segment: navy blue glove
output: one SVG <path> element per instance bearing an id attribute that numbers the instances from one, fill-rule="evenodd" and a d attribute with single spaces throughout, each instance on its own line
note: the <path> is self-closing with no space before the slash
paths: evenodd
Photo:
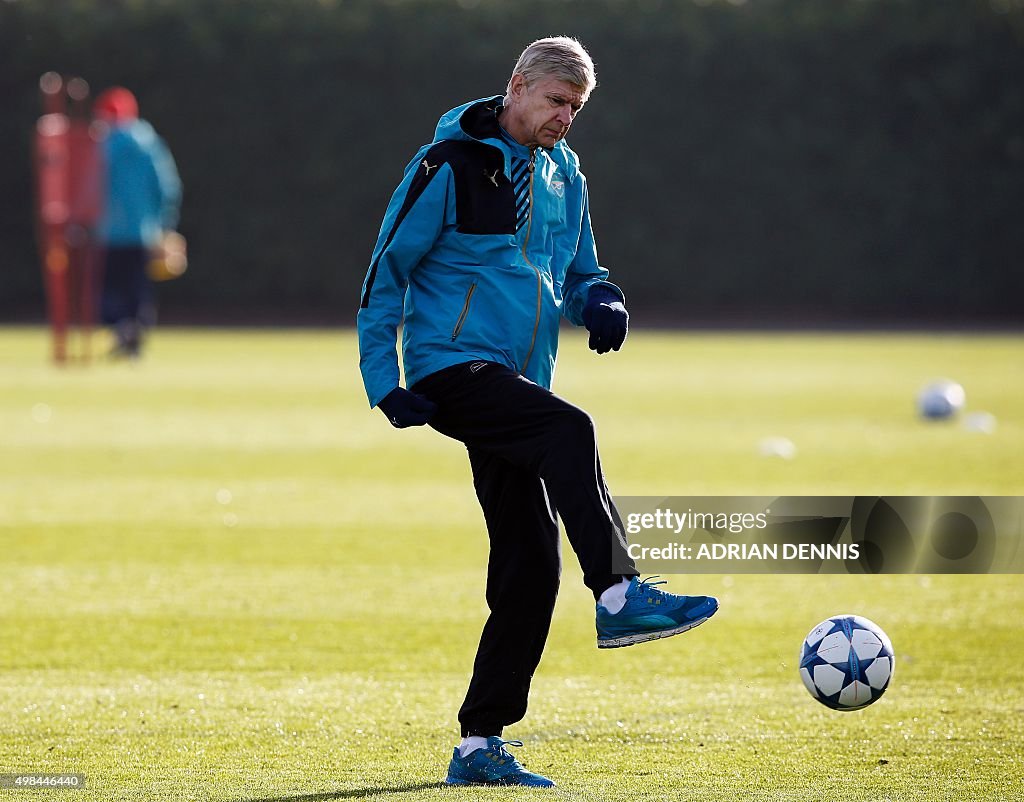
<path id="1" fill-rule="evenodd" d="M 424 396 L 413 393 L 401 387 L 397 387 L 378 403 L 378 406 L 394 427 L 399 429 L 414 426 L 420 426 L 426 424 L 437 411 L 437 405 Z"/>
<path id="2" fill-rule="evenodd" d="M 626 338 L 628 327 L 628 315 L 620 295 L 605 285 L 595 285 L 590 288 L 587 301 L 582 312 L 582 316 L 585 326 L 590 333 L 589 347 L 600 354 L 613 350 L 618 351 Z"/>

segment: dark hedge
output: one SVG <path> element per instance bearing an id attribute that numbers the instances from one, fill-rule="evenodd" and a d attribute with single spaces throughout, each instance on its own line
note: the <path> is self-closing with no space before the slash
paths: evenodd
<path id="1" fill-rule="evenodd" d="M 164 310 L 181 319 L 193 314 L 239 319 L 354 319 L 360 284 L 385 206 L 409 156 L 430 137 L 439 114 L 468 99 L 501 92 L 519 50 L 534 38 L 555 33 L 576 34 L 597 60 L 600 85 L 569 137 L 591 182 L 592 207 L 601 255 L 635 308 L 658 322 L 1020 322 L 1024 281 L 1024 16 L 1018 0 L 821 0 L 538 2 L 314 2 L 310 0 L 21 2 L 0 2 L 0 187 L 0 247 L 3 269 L 0 312 L 41 317 L 43 306 L 31 215 L 30 134 L 39 110 L 37 78 L 48 69 L 85 77 L 96 91 L 117 82 L 129 86 L 176 155 L 186 188 L 181 228 L 190 240 L 192 265 L 189 275 L 164 290 Z"/>

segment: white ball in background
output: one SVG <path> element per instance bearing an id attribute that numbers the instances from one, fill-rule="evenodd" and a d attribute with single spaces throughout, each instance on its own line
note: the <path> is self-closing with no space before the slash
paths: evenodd
<path id="1" fill-rule="evenodd" d="M 796 456 L 797 450 L 795 444 L 787 438 L 779 436 L 775 436 L 762 439 L 759 445 L 759 451 L 762 457 L 776 457 L 788 460 L 792 459 Z"/>
<path id="2" fill-rule="evenodd" d="M 964 389 L 959 383 L 946 379 L 931 382 L 920 391 L 917 398 L 917 406 L 919 414 L 924 418 L 936 420 L 949 418 L 957 414 L 963 409 L 966 398 Z"/>
<path id="3" fill-rule="evenodd" d="M 986 434 L 992 434 L 995 430 L 997 426 L 997 420 L 993 414 L 985 411 L 979 411 L 967 414 L 964 419 L 963 425 L 968 431 Z"/>

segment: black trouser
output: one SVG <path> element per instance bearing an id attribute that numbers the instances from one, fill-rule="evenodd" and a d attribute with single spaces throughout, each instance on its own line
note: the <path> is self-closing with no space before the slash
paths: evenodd
<path id="1" fill-rule="evenodd" d="M 543 652 L 558 588 L 560 569 L 559 540 L 556 511 L 584 571 L 584 581 L 596 598 L 623 575 L 612 570 L 612 565 L 630 564 L 622 524 L 606 486 L 598 454 L 593 423 L 587 413 L 500 364 L 473 361 L 444 369 L 423 379 L 410 389 L 429 398 L 440 407 L 429 425 L 467 445 L 476 491 L 488 528 L 490 547 L 486 595 L 490 614 L 480 639 L 471 683 L 459 715 L 463 735 L 495 735 L 525 715 L 530 682 Z"/>
<path id="2" fill-rule="evenodd" d="M 152 326 L 155 318 L 154 295 L 152 284 L 146 272 L 151 250 L 141 246 L 107 246 L 105 253 L 102 288 L 101 315 L 104 323 L 114 325 L 127 320 L 146 326 Z"/>

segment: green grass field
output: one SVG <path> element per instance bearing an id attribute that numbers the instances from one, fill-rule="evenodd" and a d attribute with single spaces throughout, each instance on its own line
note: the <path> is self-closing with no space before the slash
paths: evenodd
<path id="1" fill-rule="evenodd" d="M 561 598 L 526 720 L 505 732 L 526 742 L 519 757 L 560 784 L 554 792 L 440 787 L 457 733 L 456 719 L 482 622 L 486 541 L 462 446 L 429 430 L 395 431 L 365 405 L 351 331 L 158 331 L 143 363 L 53 368 L 42 329 L 1 329 L 0 334 L 0 772 L 83 772 L 87 790 L 0 790 L 0 799 L 318 801 L 339 799 L 432 800 L 550 798 L 577 800 L 1024 800 L 1024 584 L 1019 576 L 672 576 L 668 589 L 719 595 L 719 616 L 690 634 L 633 648 L 599 653 L 594 644 L 593 605 L 567 544 Z M 594 414 L 612 491 L 621 495 L 802 494 L 1024 495 L 1024 337 L 665 334 L 639 331 L 620 354 L 597 358 L 578 334 L 564 337 L 556 389 Z M 809 698 L 794 668 L 801 638 L 819 620 L 839 612 L 861 612 L 885 627 L 898 653 L 895 679 L 883 701 L 858 713 L 834 714 Z M 963 382 L 971 409 L 992 411 L 1000 423 L 992 435 L 917 420 L 912 406 L 917 387 L 937 375 Z M 792 461 L 761 457 L 757 444 L 767 436 L 788 436 L 800 450 Z"/>

